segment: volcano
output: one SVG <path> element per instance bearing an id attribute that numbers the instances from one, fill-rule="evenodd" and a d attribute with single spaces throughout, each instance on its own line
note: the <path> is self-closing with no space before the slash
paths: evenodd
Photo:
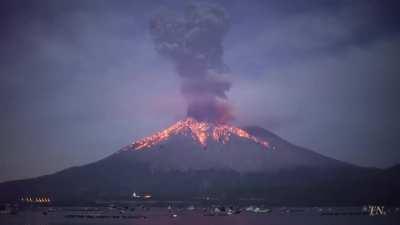
<path id="1" fill-rule="evenodd" d="M 168 128 L 151 136 L 135 142 L 133 143 L 132 148 L 136 150 L 150 147 L 169 139 L 172 135 L 181 135 L 190 136 L 196 141 L 203 146 L 206 147 L 208 138 L 210 138 L 215 141 L 225 144 L 230 140 L 231 136 L 238 138 L 238 137 L 250 140 L 266 148 L 270 147 L 269 146 L 267 141 L 262 141 L 251 135 L 247 132 L 242 129 L 233 126 L 222 124 L 217 124 L 205 122 L 200 122 L 193 118 L 189 118 L 180 121 Z"/>
<path id="2" fill-rule="evenodd" d="M 393 178 L 399 168 L 383 169 L 360 167 L 328 157 L 290 143 L 262 128 L 254 126 L 241 128 L 226 124 L 199 121 L 193 118 L 187 118 L 177 122 L 164 130 L 129 144 L 113 154 L 99 161 L 82 166 L 69 168 L 53 174 L 30 179 L 0 183 L 0 202 L 16 201 L 22 198 L 49 197 L 54 202 L 64 203 L 91 202 L 99 200 L 130 200 L 133 193 L 150 193 L 155 200 L 188 200 L 203 199 L 207 196 L 222 201 L 243 201 L 243 199 L 254 199 L 270 204 L 322 205 L 327 204 L 370 204 L 374 202 L 381 204 L 398 204 L 400 199 L 396 191 L 400 188 L 399 179 Z"/>
<path id="3" fill-rule="evenodd" d="M 150 136 L 134 142 L 120 150 L 120 154 L 126 152 L 134 157 L 140 162 L 149 164 L 151 168 L 165 171 L 182 170 L 198 170 L 219 169 L 230 170 L 238 172 L 246 172 L 277 171 L 282 169 L 286 169 L 300 167 L 319 167 L 323 168 L 334 167 L 350 167 L 352 165 L 322 156 L 317 153 L 286 144 L 278 137 L 264 130 L 248 128 L 248 131 L 231 125 L 198 121 L 192 117 L 179 121 L 166 129 Z"/>

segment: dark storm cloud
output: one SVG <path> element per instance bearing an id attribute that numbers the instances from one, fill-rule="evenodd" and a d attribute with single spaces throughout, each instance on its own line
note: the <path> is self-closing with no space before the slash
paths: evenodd
<path id="1" fill-rule="evenodd" d="M 218 6 L 204 3 L 192 3 L 185 8 L 184 15 L 177 15 L 172 12 L 162 12 L 152 18 L 150 25 L 150 30 L 158 53 L 167 57 L 173 61 L 176 67 L 177 72 L 182 78 L 182 92 L 188 103 L 187 115 L 200 120 L 223 122 L 227 122 L 231 119 L 230 108 L 223 100 L 227 99 L 226 92 L 230 89 L 231 83 L 223 76 L 227 71 L 227 67 L 223 62 L 223 49 L 222 42 L 229 28 L 229 19 L 225 10 Z"/>
<path id="2" fill-rule="evenodd" d="M 398 163 L 400 155 L 395 152 L 400 147 L 393 135 L 398 132 L 396 127 L 400 124 L 399 118 L 395 115 L 399 113 L 399 106 L 395 103 L 398 95 L 398 81 L 399 67 L 395 61 L 399 56 L 399 30 L 394 24 L 399 22 L 399 17 L 393 13 L 399 8 L 395 1 L 385 1 L 381 4 L 377 1 L 347 1 L 336 4 L 325 4 L 326 1 L 320 1 L 311 7 L 294 10 L 287 5 L 269 8 L 267 3 L 263 4 L 257 9 L 249 9 L 254 17 L 253 21 L 241 22 L 243 26 L 232 29 L 229 41 L 232 48 L 227 48 L 226 57 L 227 61 L 232 67 L 232 71 L 252 77 L 239 79 L 232 91 L 235 106 L 240 104 L 238 117 L 244 120 L 243 124 L 254 123 L 263 123 L 265 127 L 270 127 L 283 136 L 301 145 L 316 149 L 321 153 L 341 159 L 349 157 L 356 163 L 364 165 L 380 165 Z M 254 20 L 261 21 L 263 17 L 266 25 L 253 27 Z M 242 35 L 246 33 L 257 33 L 258 35 Z M 251 45 L 239 45 L 239 43 L 254 43 Z M 385 155 L 395 156 L 390 160 Z"/>
<path id="3" fill-rule="evenodd" d="M 327 54 L 332 55 L 337 55 L 349 48 L 362 48 L 367 47 L 376 41 L 391 37 L 399 31 L 398 25 L 400 21 L 397 11 L 400 7 L 398 2 L 393 1 L 316 1 L 258 1 L 258 8 L 252 4 L 244 5 L 239 3 L 231 6 L 237 13 L 232 18 L 232 34 L 228 39 L 234 41 L 236 45 L 240 45 L 244 48 L 255 45 L 250 42 L 257 42 L 260 47 L 251 50 L 263 53 L 259 59 L 263 65 L 253 65 L 254 68 L 266 66 L 270 67 L 280 67 L 304 59 L 323 56 Z M 258 35 L 246 35 L 250 33 Z M 249 13 L 253 16 L 248 17 Z"/>
<path id="4" fill-rule="evenodd" d="M 208 58 L 200 60 L 200 74 L 188 73 L 197 63 L 189 63 L 189 67 L 181 67 L 182 76 L 175 75 L 178 64 L 175 56 L 161 57 L 154 47 L 153 36 L 149 34 L 149 20 L 164 6 L 175 12 L 182 12 L 187 2 L 182 0 L 132 1 L 60 1 L 46 0 L 40 1 L 16 0 L 0 2 L 0 117 L 2 124 L 0 128 L 0 180 L 30 177 L 93 161 L 112 153 L 125 144 L 159 130 L 185 116 L 186 100 L 181 96 L 207 92 L 224 102 L 226 97 L 234 105 L 236 122 L 243 125 L 256 124 L 271 130 L 298 145 L 310 148 L 322 154 L 361 165 L 386 167 L 400 162 L 398 131 L 400 126 L 398 97 L 399 93 L 399 70 L 400 47 L 398 1 L 317 1 L 307 0 L 303 1 L 225 0 L 217 1 L 229 15 L 229 32 L 219 30 L 211 35 L 225 40 L 212 42 L 213 55 L 195 37 L 189 46 L 195 53 L 205 51 Z M 235 84 L 231 88 L 226 78 L 222 53 L 229 69 L 229 79 Z M 215 107 L 200 105 L 194 112 L 207 115 L 202 109 Z M 214 108 L 216 116 L 226 109 Z M 186 59 L 193 59 L 194 53 Z"/>

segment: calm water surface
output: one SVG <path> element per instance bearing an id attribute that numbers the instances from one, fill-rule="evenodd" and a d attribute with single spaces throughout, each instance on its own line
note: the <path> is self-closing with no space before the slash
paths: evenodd
<path id="1" fill-rule="evenodd" d="M 400 225 L 400 212 L 393 212 L 384 216 L 352 215 L 343 215 L 343 213 L 360 211 L 359 209 L 349 208 L 339 208 L 328 210 L 324 208 L 325 215 L 315 208 L 298 208 L 289 212 L 282 212 L 282 209 L 273 208 L 271 213 L 267 214 L 258 214 L 250 212 L 243 212 L 239 214 L 229 216 L 225 215 L 205 216 L 202 210 L 195 210 L 191 211 L 185 210 L 169 212 L 166 208 L 152 209 L 149 211 L 122 212 L 119 210 L 115 210 L 83 211 L 60 209 L 53 211 L 49 211 L 45 208 L 41 209 L 24 210 L 16 215 L 0 215 L 0 225 L 61 225 L 116 224 L 161 225 L 165 224 L 170 225 L 234 225 L 244 224 L 265 225 L 289 225 L 293 224 L 316 225 Z M 147 218 L 132 218 L 132 216 L 138 216 L 138 214 Z M 176 219 L 171 216 L 172 214 L 177 214 Z M 101 215 L 106 218 L 95 218 Z M 85 218 L 76 218 L 76 216 L 82 216 Z M 73 215 L 73 218 L 68 218 L 68 216 Z M 46 216 L 42 212 L 48 212 Z"/>

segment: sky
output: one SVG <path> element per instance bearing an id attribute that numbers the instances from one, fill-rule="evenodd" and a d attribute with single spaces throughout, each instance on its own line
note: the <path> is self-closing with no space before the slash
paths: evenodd
<path id="1" fill-rule="evenodd" d="M 181 0 L 125 1 L 54 0 L 32 1 L 10 0 L 0 2 L 0 181 L 33 177 L 92 162 L 108 156 L 133 141 L 165 128 L 186 115 L 186 102 L 180 91 L 181 81 L 171 61 L 157 53 L 149 31 L 149 21 L 160 10 L 182 11 L 189 2 Z M 213 2 L 226 10 L 230 20 L 230 28 L 223 40 L 223 60 L 229 69 L 230 89 L 226 94 L 235 118 L 232 123 L 239 126 L 256 125 L 266 128 L 292 143 L 311 149 L 321 154 L 358 165 L 385 168 L 400 163 L 399 113 L 400 67 L 400 29 L 399 2 L 384 0 L 357 0 L 353 1 L 309 0 L 248 0 L 222 0 Z"/>

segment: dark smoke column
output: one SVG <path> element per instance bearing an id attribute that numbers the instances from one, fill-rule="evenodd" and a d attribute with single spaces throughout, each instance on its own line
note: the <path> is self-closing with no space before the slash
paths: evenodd
<path id="1" fill-rule="evenodd" d="M 188 103 L 187 115 L 202 121 L 217 122 L 222 123 L 226 122 L 232 118 L 230 107 L 226 102 L 227 98 L 226 93 L 230 88 L 231 84 L 226 78 L 228 70 L 222 59 L 223 53 L 222 41 L 229 28 L 229 21 L 227 13 L 221 8 L 211 4 L 190 4 L 182 15 L 177 15 L 170 12 L 165 12 L 153 17 L 150 23 L 150 30 L 157 52 L 167 57 L 172 60 L 176 67 L 177 72 L 182 79 L 182 86 L 181 90 Z"/>

